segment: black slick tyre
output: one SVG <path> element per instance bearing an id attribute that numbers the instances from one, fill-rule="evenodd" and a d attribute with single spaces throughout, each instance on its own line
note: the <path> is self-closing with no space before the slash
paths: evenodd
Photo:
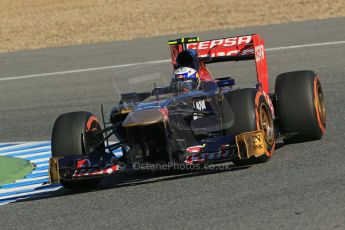
<path id="1" fill-rule="evenodd" d="M 326 129 L 326 111 L 322 89 L 320 81 L 316 74 L 312 71 L 295 71 L 293 72 L 283 73 L 278 76 L 276 80 L 275 89 L 277 104 L 277 110 L 279 118 L 279 125 L 281 133 L 286 134 L 287 138 L 283 141 L 287 143 L 292 143 L 309 141 L 321 139 Z"/>
<path id="2" fill-rule="evenodd" d="M 52 135 L 52 157 L 65 157 L 77 155 L 85 155 L 93 153 L 96 151 L 101 151 L 104 146 L 103 140 L 99 138 L 96 138 L 95 132 L 100 131 L 101 127 L 95 116 L 92 113 L 82 111 L 78 112 L 65 113 L 59 116 L 54 124 Z M 102 178 L 90 178 L 92 179 L 74 180 L 60 180 L 61 184 L 67 189 L 78 190 L 90 189 L 98 185 L 101 179 Z"/>
<path id="3" fill-rule="evenodd" d="M 275 145 L 275 136 L 273 118 L 265 96 L 259 90 L 252 88 L 245 89 L 236 90 L 224 95 L 223 103 L 221 105 L 222 115 L 224 127 L 224 135 L 237 135 L 241 133 L 253 131 L 263 130 L 264 132 L 267 149 L 266 154 L 259 156 L 261 157 L 246 159 L 240 159 L 236 158 L 233 162 L 237 165 L 242 165 L 265 162 L 270 158 L 273 153 Z M 231 125 L 228 124 L 232 122 L 226 119 L 231 116 L 235 118 Z M 234 113 L 231 115 L 228 113 Z"/>

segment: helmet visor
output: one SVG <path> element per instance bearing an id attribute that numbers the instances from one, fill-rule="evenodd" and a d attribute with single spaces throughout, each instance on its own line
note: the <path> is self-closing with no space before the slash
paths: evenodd
<path id="1" fill-rule="evenodd" d="M 197 82 L 193 80 L 178 80 L 173 83 L 173 87 L 177 92 L 182 93 L 188 92 L 194 90 L 196 90 L 198 86 Z"/>

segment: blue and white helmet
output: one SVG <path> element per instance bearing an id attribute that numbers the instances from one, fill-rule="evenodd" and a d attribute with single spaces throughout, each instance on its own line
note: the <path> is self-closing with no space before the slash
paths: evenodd
<path id="1" fill-rule="evenodd" d="M 189 91 L 198 89 L 198 88 L 200 84 L 200 80 L 198 72 L 194 69 L 189 67 L 180 67 L 174 71 L 174 74 L 172 80 L 172 84 L 177 88 L 175 89 L 179 92 L 187 92 Z"/>

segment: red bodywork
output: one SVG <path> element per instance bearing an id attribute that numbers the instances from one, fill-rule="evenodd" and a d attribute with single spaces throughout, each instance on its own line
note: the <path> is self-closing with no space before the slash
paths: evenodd
<path id="1" fill-rule="evenodd" d="M 198 38 L 190 39 L 179 39 L 174 42 L 169 42 L 170 46 L 172 63 L 175 70 L 177 65 L 176 58 L 179 53 L 186 49 L 193 49 L 197 51 L 199 56 L 199 62 L 200 66 L 199 73 L 201 80 L 205 81 L 213 79 L 211 74 L 208 70 L 206 66 L 207 63 L 211 63 L 229 61 L 255 60 L 257 74 L 257 78 L 260 89 L 268 95 L 269 92 L 268 75 L 266 57 L 266 52 L 264 46 L 264 40 L 257 34 L 248 35 L 201 41 L 196 41 Z M 191 42 L 190 40 L 195 40 Z"/>

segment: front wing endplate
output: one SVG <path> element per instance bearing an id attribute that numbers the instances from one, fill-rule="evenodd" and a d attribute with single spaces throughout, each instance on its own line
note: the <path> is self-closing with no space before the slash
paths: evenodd
<path id="1" fill-rule="evenodd" d="M 258 157 L 264 154 L 266 154 L 266 144 L 265 140 L 264 133 L 263 131 L 252 131 L 254 132 L 250 132 L 242 133 L 236 136 L 236 142 L 238 153 L 238 157 L 241 159 L 247 159 L 254 156 L 254 157 Z"/>
<path id="2" fill-rule="evenodd" d="M 60 183 L 59 165 L 59 157 L 51 157 L 49 161 L 49 178 L 50 184 Z"/>

